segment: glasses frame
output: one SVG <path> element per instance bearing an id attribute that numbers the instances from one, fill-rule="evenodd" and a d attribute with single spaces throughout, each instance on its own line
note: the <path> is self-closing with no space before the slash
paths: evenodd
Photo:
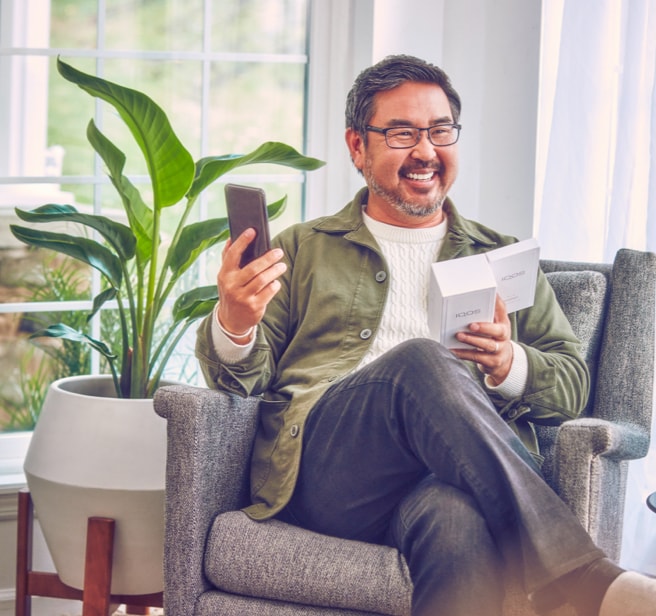
<path id="1" fill-rule="evenodd" d="M 365 128 L 366 131 L 378 133 L 383 135 L 387 146 L 393 149 L 409 149 L 417 146 L 421 140 L 421 133 L 425 130 L 429 141 L 434 147 L 448 147 L 458 142 L 462 125 L 458 123 L 440 123 L 428 127 L 422 128 L 411 126 L 396 126 L 385 128 L 376 127 L 371 125 L 366 125 Z M 389 144 L 387 133 L 391 130 L 405 129 L 417 129 L 417 138 L 414 144 L 403 146 Z M 437 127 L 450 127 L 456 130 L 456 136 L 454 141 L 448 144 L 436 144 L 431 138 L 429 131 Z"/>

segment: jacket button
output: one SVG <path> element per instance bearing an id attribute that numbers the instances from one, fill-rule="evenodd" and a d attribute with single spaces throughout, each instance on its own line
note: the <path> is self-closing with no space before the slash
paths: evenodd
<path id="1" fill-rule="evenodd" d="M 372 335 L 372 330 L 367 328 L 364 328 L 360 333 L 360 338 L 364 340 L 365 340 L 369 339 Z"/>
<path id="2" fill-rule="evenodd" d="M 382 271 L 377 272 L 375 276 L 375 280 L 378 282 L 383 282 L 385 281 L 387 277 L 387 273 L 385 271 L 381 270 Z"/>
<path id="3" fill-rule="evenodd" d="M 294 438 L 296 438 L 298 435 L 300 430 L 298 425 L 296 424 L 295 424 L 291 426 L 290 431 L 290 435 Z"/>

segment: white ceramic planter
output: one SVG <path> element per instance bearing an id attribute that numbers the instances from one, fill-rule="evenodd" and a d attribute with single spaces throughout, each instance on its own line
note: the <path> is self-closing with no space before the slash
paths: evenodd
<path id="1" fill-rule="evenodd" d="M 163 587 L 162 570 L 164 522 L 164 498 L 166 447 L 166 421 L 154 413 L 152 400 L 116 399 L 110 376 L 77 376 L 55 381 L 50 387 L 25 460 L 24 470 L 37 515 L 59 576 L 64 583 L 78 589 L 83 589 L 87 518 L 94 515 L 116 519 L 112 583 L 112 594 L 147 594 L 161 591 Z"/>

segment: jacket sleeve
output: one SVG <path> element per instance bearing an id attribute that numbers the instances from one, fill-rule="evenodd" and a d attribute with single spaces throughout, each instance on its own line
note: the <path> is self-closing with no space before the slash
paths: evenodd
<path id="1" fill-rule="evenodd" d="M 289 285 L 291 267 L 287 256 L 288 271 L 279 279 L 283 286 L 267 307 L 265 318 L 257 329 L 256 339 L 251 353 L 243 360 L 233 363 L 222 362 L 215 351 L 212 339 L 211 314 L 202 321 L 197 332 L 195 354 L 199 362 L 202 373 L 208 386 L 245 397 L 262 394 L 269 388 L 275 377 L 277 361 L 286 343 L 289 308 Z M 277 238 L 272 244 L 279 245 Z"/>
<path id="2" fill-rule="evenodd" d="M 586 405 L 590 386 L 590 375 L 585 361 L 580 352 L 580 344 L 558 302 L 554 292 L 541 270 L 538 275 L 534 306 L 511 315 L 512 336 L 525 350 L 528 362 L 528 377 L 524 394 L 513 400 L 503 400 L 499 397 L 491 396 L 503 417 L 510 420 L 524 419 L 537 424 L 556 425 L 578 416 Z"/>

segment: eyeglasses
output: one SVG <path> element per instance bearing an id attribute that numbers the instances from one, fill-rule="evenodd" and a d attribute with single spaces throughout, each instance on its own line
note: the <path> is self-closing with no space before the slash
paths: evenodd
<path id="1" fill-rule="evenodd" d="M 422 131 L 426 131 L 431 144 L 438 147 L 442 147 L 452 145 L 458 141 L 461 125 L 455 124 L 439 124 L 425 128 L 409 127 L 399 127 L 381 128 L 368 125 L 365 127 L 367 131 L 379 133 L 383 135 L 388 147 L 397 149 L 410 148 L 416 146 L 420 141 Z"/>

